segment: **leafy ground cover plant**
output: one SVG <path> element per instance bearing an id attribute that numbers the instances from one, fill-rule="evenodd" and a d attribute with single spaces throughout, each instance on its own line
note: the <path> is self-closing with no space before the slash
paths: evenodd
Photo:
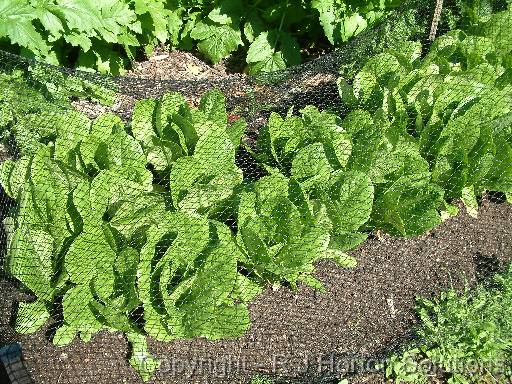
<path id="1" fill-rule="evenodd" d="M 251 379 L 251 384 L 275 384 L 273 383 L 275 382 L 270 379 L 260 376 L 256 376 Z M 349 382 L 347 379 L 343 379 L 336 384 L 349 384 Z"/>
<path id="2" fill-rule="evenodd" d="M 161 0 L 140 1 L 130 0 L 75 1 L 71 0 L 32 1 L 26 0 L 3 0 L 0 4 L 0 37 L 4 40 L 3 45 L 24 55 L 37 57 L 56 65 L 73 65 L 87 69 L 94 68 L 101 72 L 120 73 L 136 55 L 138 48 L 143 48 L 149 54 L 156 45 L 166 43 L 178 48 L 190 50 L 196 47 L 211 63 L 217 63 L 242 47 L 251 72 L 270 71 L 301 63 L 301 48 L 308 48 L 311 43 L 320 39 L 333 45 L 338 45 L 356 35 L 399 4 L 399 0 L 349 2 L 334 0 L 317 0 L 313 1 L 283 0 L 276 2 L 265 0 L 222 0 L 207 2 L 196 0 L 179 0 L 168 2 Z M 72 63 L 68 61 L 70 56 L 77 57 Z"/>
<path id="3" fill-rule="evenodd" d="M 273 384 L 273 381 L 269 379 L 265 378 L 261 376 L 256 376 L 251 379 L 251 384 Z"/>
<path id="4" fill-rule="evenodd" d="M 300 63 L 302 51 L 321 46 L 339 46 L 378 21 L 401 4 L 401 0 L 370 1 L 320 0 L 309 1 L 281 0 L 277 3 L 266 0 L 218 0 L 210 2 L 195 0 L 177 0 L 168 2 L 161 0 L 103 0 L 98 2 L 66 0 L 37 1 L 21 0 L 3 0 L 0 4 L 0 47 L 30 57 L 35 57 L 56 65 L 73 66 L 88 70 L 94 69 L 104 73 L 120 74 L 142 50 L 149 56 L 156 45 L 164 44 L 184 50 L 198 49 L 208 61 L 216 63 L 236 52 L 241 52 L 250 73 L 276 70 Z M 353 49 L 357 51 L 345 66 L 352 66 L 352 62 L 405 40 L 418 37 L 430 21 L 425 15 L 432 10 L 411 0 L 410 5 L 397 22 L 393 21 L 386 27 L 378 30 L 371 39 Z M 471 25 L 480 17 L 503 9 L 507 0 L 460 0 L 445 5 L 442 20 L 442 30 Z"/>
<path id="5" fill-rule="evenodd" d="M 2 26 L 0 34 L 9 43 L 18 47 L 20 53 L 45 59 L 45 61 L 54 64 L 66 63 L 66 56 L 73 52 L 73 47 L 78 48 L 77 64 L 79 67 L 96 68 L 101 71 L 116 72 L 125 67 L 123 57 L 133 57 L 132 49 L 140 45 L 137 36 L 147 32 L 150 40 L 159 39 L 163 43 L 167 38 L 167 25 L 168 14 L 161 1 L 152 1 L 148 7 L 144 2 L 112 1 L 49 1 L 3 0 L 0 4 L 0 18 Z M 144 24 L 136 15 L 149 15 Z M 121 56 L 119 48 L 126 54 Z"/>
<path id="6" fill-rule="evenodd" d="M 385 366 L 385 376 L 398 382 L 428 383 L 429 375 L 442 375 L 449 383 L 458 384 L 491 382 L 496 383 L 509 383 L 512 377 L 512 360 L 510 354 L 512 343 L 511 303 L 512 299 L 512 268 L 507 272 L 494 278 L 493 287 L 480 285 L 474 290 L 467 289 L 463 294 L 458 294 L 454 291 L 449 291 L 432 300 L 418 299 L 417 311 L 420 321 L 417 333 L 419 342 L 404 351 L 389 358 Z"/>

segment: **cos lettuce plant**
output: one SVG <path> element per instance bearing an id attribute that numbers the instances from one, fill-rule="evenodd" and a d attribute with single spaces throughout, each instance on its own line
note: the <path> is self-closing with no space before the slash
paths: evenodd
<path id="1" fill-rule="evenodd" d="M 215 339 L 240 336 L 249 326 L 248 302 L 258 294 L 265 283 L 298 282 L 321 286 L 312 276 L 315 260 L 331 257 L 348 267 L 352 262 L 334 240 L 325 204 L 309 198 L 296 180 L 278 173 L 251 184 L 243 181 L 243 172 L 235 165 L 235 154 L 246 124 L 240 120 L 229 124 L 222 94 L 213 90 L 203 96 L 199 108 L 190 108 L 179 94 L 171 93 L 158 100 L 144 100 L 137 103 L 131 124 L 127 126 L 115 114 L 105 113 L 93 120 L 76 111 L 47 109 L 22 113 L 8 124 L 9 134 L 15 138 L 19 158 L 2 162 L 0 180 L 5 191 L 17 203 L 5 223 L 9 236 L 5 270 L 35 295 L 35 301 L 20 303 L 15 329 L 24 333 L 35 332 L 50 318 L 58 302 L 62 303 L 63 322 L 56 328 L 53 343 L 64 346 L 77 337 L 87 342 L 96 332 L 105 331 L 124 331 L 132 347 L 130 362 L 146 380 L 160 364 L 149 354 L 145 339 L 147 335 L 162 341 L 200 336 Z M 236 228 L 224 222 L 226 206 L 238 220 Z"/>
<path id="2" fill-rule="evenodd" d="M 367 175 L 356 172 L 347 173 L 347 165 L 352 149 L 352 142 L 349 135 L 341 125 L 341 121 L 334 114 L 319 111 L 311 106 L 300 111 L 301 117 L 292 115 L 292 110 L 284 119 L 274 113 L 270 117 L 268 125 L 263 128 L 258 138 L 255 156 L 269 167 L 274 167 L 300 184 L 301 192 L 319 209 L 326 213 L 331 223 L 332 240 L 342 250 L 350 249 L 367 238 L 357 230 L 367 221 L 371 211 L 373 196 L 373 187 Z"/>
<path id="3" fill-rule="evenodd" d="M 1 181 L 6 193 L 17 201 L 18 205 L 5 225 L 9 233 L 6 269 L 36 295 L 36 302 L 22 304 L 17 318 L 16 329 L 24 333 L 36 331 L 48 317 L 57 298 L 61 297 L 64 321 L 57 330 L 53 340 L 56 345 L 68 344 L 77 334 L 85 341 L 100 330 L 122 330 L 129 333 L 141 332 L 129 314 L 139 303 L 134 287 L 124 290 L 119 288 L 131 280 L 126 280 L 138 263 L 138 253 L 114 229 L 108 222 L 109 212 L 112 208 L 143 193 L 149 193 L 152 188 L 150 172 L 146 170 L 142 150 L 135 140 L 126 133 L 119 119 L 113 115 L 103 115 L 91 123 L 85 116 L 75 112 L 68 113 L 27 115 L 15 125 L 23 125 L 33 128 L 34 135 L 29 145 L 23 147 L 22 157 L 15 161 L 8 160 L 2 163 Z"/>
<path id="4" fill-rule="evenodd" d="M 476 206 L 475 196 L 486 190 L 493 190 L 511 194 L 510 163 L 510 116 L 512 105 L 510 75 L 510 47 L 512 11 L 509 9 L 486 18 L 475 28 L 465 32 L 458 29 L 436 39 L 426 57 L 421 58 L 421 46 L 415 42 L 407 42 L 400 51 L 389 50 L 369 60 L 350 84 L 341 77 L 338 82 L 341 96 L 346 103 L 354 108 L 364 108 L 372 113 L 384 114 L 399 131 L 410 133 L 413 141 L 419 146 L 421 156 L 427 160 L 432 173 L 432 181 L 444 189 L 447 200 L 462 198 L 471 209 Z"/>
<path id="5" fill-rule="evenodd" d="M 232 195 L 233 188 L 241 183 L 243 178 L 242 172 L 235 164 L 235 152 L 239 146 L 241 136 L 245 130 L 246 124 L 242 119 L 232 123 L 228 122 L 223 93 L 217 91 L 213 91 L 203 96 L 198 109 L 190 109 L 184 98 L 178 93 L 169 93 L 160 100 L 143 100 L 136 103 L 131 127 L 134 137 L 141 142 L 147 161 L 161 178 L 168 178 L 170 185 L 170 196 L 174 208 L 202 214 L 221 210 L 221 203 Z"/>
<path id="6" fill-rule="evenodd" d="M 443 190 L 432 183 L 428 163 L 420 154 L 419 146 L 405 131 L 405 126 L 392 122 L 380 111 L 373 116 L 365 110 L 355 110 L 342 120 L 328 112 L 319 112 L 315 107 L 307 107 L 301 111 L 301 117 L 290 114 L 284 119 L 275 114 L 270 117 L 268 125 L 260 133 L 255 156 L 265 163 L 296 179 L 309 197 L 324 204 L 327 213 L 332 224 L 332 241 L 344 250 L 352 249 L 366 238 L 361 229 L 377 227 L 402 236 L 410 236 L 422 233 L 441 222 L 438 210 L 443 204 Z"/>
<path id="7" fill-rule="evenodd" d="M 338 246 L 331 235 L 332 225 L 327 213 L 326 206 L 321 201 L 309 199 L 299 183 L 294 178 L 288 178 L 277 171 L 248 186 L 241 194 L 238 209 L 238 224 L 237 243 L 243 251 L 244 257 L 242 261 L 245 267 L 261 281 L 274 282 L 284 279 L 295 287 L 298 281 L 322 289 L 321 283 L 312 276 L 315 261 L 328 258 L 335 260 L 341 266 L 349 267 L 355 264 L 354 259 L 343 253 L 344 249 Z"/>

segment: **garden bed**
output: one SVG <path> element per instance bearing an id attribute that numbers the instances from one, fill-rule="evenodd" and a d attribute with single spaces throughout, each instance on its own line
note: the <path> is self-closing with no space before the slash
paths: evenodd
<path id="1" fill-rule="evenodd" d="M 2 164 L 2 215 L 11 234 L 3 270 L 13 283 L 0 279 L 0 345 L 21 341 L 27 369 L 36 383 L 139 383 L 142 379 L 154 383 L 247 383 L 258 374 L 285 382 L 338 384 L 338 378 L 349 377 L 352 383 L 385 381 L 370 368 L 414 337 L 416 297 L 430 298 L 447 289 L 461 290 L 503 269 L 512 257 L 511 200 L 512 172 L 510 53 L 510 9 L 479 20 L 483 27 L 445 33 L 432 44 L 400 38 L 401 44 L 378 50 L 362 64 L 342 56 L 324 56 L 316 64 L 269 75 L 264 83 L 239 75 L 235 80 L 220 68 L 212 69 L 184 53 L 173 56 L 159 52 L 125 79 L 66 74 L 64 68 L 50 69 L 36 63 L 0 77 L 7 90 L 3 96 L 4 139 L 20 153 Z M 7 213 L 8 196 L 17 201 L 19 209 Z M 173 79 L 165 76 L 171 67 L 181 68 Z M 35 295 L 19 292 L 22 284 Z M 72 111 L 69 101 L 87 116 Z"/>
<path id="2" fill-rule="evenodd" d="M 328 380 L 341 376 L 351 360 L 359 368 L 366 360 L 380 358 L 407 338 L 415 322 L 414 301 L 416 296 L 429 297 L 452 287 L 458 290 L 502 268 L 512 257 L 512 206 L 485 198 L 476 219 L 462 212 L 423 236 L 412 239 L 392 238 L 388 236 L 371 238 L 351 254 L 359 261 L 354 270 L 340 269 L 332 262 L 322 261 L 317 264 L 317 276 L 326 286 L 325 294 L 303 286 L 295 293 L 285 287 L 275 291 L 268 287 L 250 306 L 251 328 L 243 338 L 213 342 L 201 338 L 162 343 L 149 339 L 149 349 L 163 363 L 150 383 L 246 383 L 257 373 L 299 382 L 336 382 Z M 65 347 L 57 348 L 47 340 L 48 326 L 34 334 L 20 336 L 27 368 L 36 383 L 135 383 L 141 381 L 126 360 L 127 343 L 121 334 L 99 333 L 88 344 L 77 340 Z M 4 281 L 1 288 L 2 342 L 15 341 L 17 336 L 7 326 L 14 302 L 23 298 L 12 285 Z M 350 382 L 378 382 L 382 376 L 367 377 L 361 369 Z"/>

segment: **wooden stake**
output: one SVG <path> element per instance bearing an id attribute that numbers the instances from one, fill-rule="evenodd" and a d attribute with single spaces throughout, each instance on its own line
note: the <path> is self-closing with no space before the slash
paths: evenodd
<path id="1" fill-rule="evenodd" d="M 435 39 L 437 33 L 437 29 L 441 18 L 441 16 L 443 5 L 443 0 L 436 0 L 436 5 L 434 13 L 429 36 L 429 40 L 432 41 Z"/>

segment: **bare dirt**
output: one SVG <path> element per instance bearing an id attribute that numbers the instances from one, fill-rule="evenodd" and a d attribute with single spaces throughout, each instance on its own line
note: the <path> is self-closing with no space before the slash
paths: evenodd
<path id="1" fill-rule="evenodd" d="M 316 275 L 327 288 L 324 294 L 307 287 L 300 287 L 296 293 L 284 287 L 278 290 L 267 289 L 250 306 L 252 326 L 245 336 L 239 339 L 215 342 L 199 339 L 163 343 L 150 340 L 149 348 L 162 362 L 162 366 L 150 383 L 247 383 L 254 374 L 269 375 L 287 382 L 316 383 L 337 383 L 333 380 L 347 373 L 352 375 L 351 383 L 374 383 L 385 382 L 380 374 L 365 374 L 365 367 L 371 363 L 370 359 L 385 355 L 391 348 L 407 339 L 416 320 L 413 308 L 416 296 L 430 297 L 451 287 L 460 290 L 467 284 L 471 285 L 504 267 L 512 257 L 512 205 L 484 200 L 477 219 L 463 213 L 424 235 L 413 239 L 392 238 L 387 236 L 371 238 L 352 253 L 358 260 L 358 266 L 352 270 L 341 269 L 329 261 L 318 262 Z M 11 284 L 5 281 L 0 284 L 0 325 L 1 343 L 21 340 L 26 366 L 35 383 L 47 384 L 68 383 L 137 383 L 141 382 L 126 361 L 127 342 L 120 333 L 102 333 L 97 335 L 87 344 L 77 340 L 64 348 L 56 348 L 47 340 L 45 328 L 33 335 L 17 336 L 8 323 L 17 300 L 24 298 Z"/>

